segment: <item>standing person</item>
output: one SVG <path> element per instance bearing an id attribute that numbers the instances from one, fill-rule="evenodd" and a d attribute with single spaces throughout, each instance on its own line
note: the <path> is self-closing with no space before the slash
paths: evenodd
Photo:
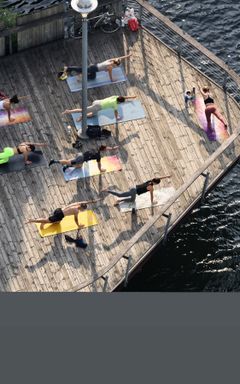
<path id="1" fill-rule="evenodd" d="M 101 191 L 103 192 L 105 191 L 111 194 L 120 198 L 121 199 L 118 199 L 114 205 L 118 205 L 122 202 L 129 202 L 134 203 L 136 199 L 136 196 L 139 195 L 149 192 L 150 194 L 151 203 L 153 206 L 154 202 L 153 198 L 154 194 L 154 185 L 156 185 L 160 183 L 162 179 L 168 178 L 171 177 L 170 174 L 169 176 L 165 176 L 157 178 L 154 178 L 136 186 L 132 188 L 128 191 L 124 192 L 113 191 L 109 189 L 105 189 Z"/>
<path id="2" fill-rule="evenodd" d="M 221 121 L 224 125 L 225 129 L 227 129 L 227 122 L 219 111 L 217 107 L 214 102 L 214 100 L 211 95 L 210 92 L 209 87 L 206 86 L 202 87 L 201 86 L 199 82 L 198 84 L 199 88 L 204 100 L 205 106 L 205 113 L 207 121 L 207 127 L 209 130 L 213 130 L 211 123 L 211 116 L 212 114 L 217 117 L 217 119 Z"/>
<path id="3" fill-rule="evenodd" d="M 27 96 L 18 97 L 17 95 L 12 96 L 14 97 L 8 98 L 4 98 L 0 100 L 0 110 L 8 111 L 7 112 L 8 114 L 8 118 L 9 122 L 12 122 L 16 119 L 12 118 L 11 117 L 11 108 L 13 104 L 18 104 L 20 100 L 27 97 Z"/>
<path id="4" fill-rule="evenodd" d="M 78 213 L 87 209 L 87 204 L 92 203 L 94 203 L 102 199 L 98 199 L 96 200 L 86 201 L 80 202 L 76 202 L 66 206 L 65 208 L 59 208 L 55 209 L 53 213 L 47 218 L 29 219 L 26 223 L 26 224 L 31 223 L 41 223 L 40 228 L 40 229 L 44 229 L 44 225 L 49 223 L 51 224 L 55 223 L 56 224 L 60 223 L 63 219 L 64 217 L 74 215 L 74 219 L 77 226 L 80 228 L 84 227 L 84 225 L 78 222 Z"/>
<path id="5" fill-rule="evenodd" d="M 82 152 L 78 153 L 77 157 L 68 160 L 64 159 L 60 160 L 56 160 L 52 159 L 49 163 L 49 167 L 53 164 L 59 164 L 63 165 L 63 169 L 64 173 L 65 171 L 68 167 L 82 168 L 84 162 L 87 162 L 91 160 L 96 160 L 98 165 L 99 170 L 101 173 L 106 171 L 107 170 L 101 168 L 101 152 L 109 150 L 110 152 L 119 148 L 118 146 L 111 147 L 105 146 L 101 145 L 103 146 L 100 146 L 97 152 L 87 151 L 83 153 Z"/>
<path id="6" fill-rule="evenodd" d="M 92 64 L 88 66 L 88 80 L 92 80 L 96 78 L 96 73 L 102 71 L 108 72 L 110 80 L 113 82 L 114 80 L 112 76 L 112 72 L 113 68 L 120 66 L 122 60 L 123 60 L 131 56 L 131 52 L 130 54 L 123 56 L 115 58 L 112 58 L 96 64 Z M 75 72 L 81 75 L 82 71 L 82 67 L 78 66 L 64 66 L 64 70 L 63 71 L 58 73 L 58 78 L 61 80 L 65 80 L 70 73 Z"/>
<path id="7" fill-rule="evenodd" d="M 32 162 L 28 160 L 28 157 L 30 153 L 35 151 L 36 147 L 43 147 L 48 145 L 45 143 L 43 143 L 23 142 L 18 145 L 19 146 L 13 147 L 8 147 L 4 148 L 3 152 L 0 152 L 0 164 L 3 164 L 8 162 L 11 157 L 15 155 L 22 154 L 24 157 L 25 164 L 28 165 L 32 163 Z"/>
<path id="8" fill-rule="evenodd" d="M 135 99 L 137 97 L 135 96 L 110 96 L 110 97 L 103 99 L 94 101 L 91 106 L 87 107 L 87 117 L 92 117 L 98 113 L 100 111 L 106 109 L 113 109 L 116 119 L 117 120 L 121 119 L 118 113 L 118 104 L 123 103 L 127 100 Z M 68 114 L 73 113 L 82 112 L 82 109 L 78 108 L 76 109 L 67 109 L 61 114 Z M 82 120 L 82 116 L 80 116 L 77 120 L 78 122 Z"/>

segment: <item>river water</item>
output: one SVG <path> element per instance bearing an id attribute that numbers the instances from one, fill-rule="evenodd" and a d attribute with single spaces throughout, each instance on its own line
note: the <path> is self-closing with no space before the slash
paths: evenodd
<path id="1" fill-rule="evenodd" d="M 240 230 L 239 226 L 240 202 L 240 164 L 237 164 L 208 196 L 202 206 L 194 210 L 180 226 L 170 235 L 166 246 L 161 246 L 157 248 L 150 259 L 130 281 L 126 291 L 240 291 Z M 186 0 L 157 0 L 148 2 L 165 15 L 216 55 L 229 64 L 236 72 L 240 74 L 239 62 L 240 56 L 240 0 L 202 0 L 198 1 Z"/>

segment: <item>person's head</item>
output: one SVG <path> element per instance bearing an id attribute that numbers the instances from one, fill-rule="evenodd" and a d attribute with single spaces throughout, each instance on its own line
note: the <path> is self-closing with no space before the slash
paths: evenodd
<path id="1" fill-rule="evenodd" d="M 99 147 L 99 151 L 105 151 L 106 150 L 106 146 L 105 145 L 102 145 Z"/>
<path id="2" fill-rule="evenodd" d="M 34 152 L 36 148 L 35 149 L 35 145 L 32 144 L 28 144 L 27 147 L 27 151 L 30 152 Z"/>
<path id="3" fill-rule="evenodd" d="M 204 93 L 208 93 L 209 91 L 209 87 L 205 86 L 202 88 L 202 89 Z"/>
<path id="4" fill-rule="evenodd" d="M 19 99 L 18 99 L 17 95 L 14 95 L 14 96 L 10 98 L 10 103 L 14 103 L 15 104 L 19 103 Z"/>
<path id="5" fill-rule="evenodd" d="M 150 181 L 154 184 L 159 184 L 161 180 L 160 178 L 154 178 Z"/>
<path id="6" fill-rule="evenodd" d="M 80 206 L 80 208 L 78 209 L 82 210 L 82 211 L 87 209 L 87 204 L 85 203 L 81 203 Z"/>
<path id="7" fill-rule="evenodd" d="M 125 102 L 125 97 L 123 96 L 118 96 L 117 99 L 117 103 L 121 103 Z"/>
<path id="8" fill-rule="evenodd" d="M 115 66 L 119 66 L 121 62 L 121 60 L 119 59 L 115 59 L 114 61 L 113 59 L 113 63 Z"/>
<path id="9" fill-rule="evenodd" d="M 186 94 L 187 96 L 191 96 L 191 92 L 188 90 L 187 89 Z"/>

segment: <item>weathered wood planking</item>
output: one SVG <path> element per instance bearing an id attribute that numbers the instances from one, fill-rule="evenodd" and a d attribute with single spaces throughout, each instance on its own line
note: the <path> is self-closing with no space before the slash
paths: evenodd
<path id="1" fill-rule="evenodd" d="M 112 126 L 113 137 L 105 142 L 110 145 L 120 144 L 119 154 L 123 167 L 122 172 L 108 174 L 77 181 L 65 183 L 59 167 L 27 169 L 23 172 L 0 177 L 1 200 L 0 215 L 0 290 L 5 291 L 71 291 L 94 279 L 101 271 L 106 269 L 114 258 L 118 257 L 130 241 L 151 217 L 151 209 L 141 210 L 133 218 L 131 214 L 121 214 L 113 205 L 114 197 L 109 195 L 94 207 L 100 225 L 81 231 L 89 244 L 86 251 L 78 250 L 65 242 L 63 235 L 41 239 L 34 225 L 23 225 L 29 217 L 47 215 L 54 208 L 76 201 L 97 198 L 101 189 L 110 185 L 114 185 L 123 190 L 154 176 L 168 174 L 172 175 L 171 180 L 164 180 L 163 186 L 173 186 L 177 189 L 189 180 L 206 160 L 219 148 L 220 143 L 209 143 L 192 110 L 190 115 L 184 110 L 183 91 L 180 74 L 180 64 L 177 56 L 146 31 L 142 31 L 137 35 L 117 33 L 109 36 L 100 33 L 89 37 L 89 59 L 94 62 L 122 55 L 130 49 L 132 56 L 124 65 L 128 75 L 128 82 L 89 90 L 89 101 L 106 97 L 113 94 L 136 95 L 142 101 L 146 114 L 146 119 L 127 122 L 119 125 L 118 129 Z M 60 115 L 64 109 L 81 105 L 81 93 L 70 94 L 66 82 L 57 81 L 56 75 L 64 63 L 75 65 L 81 62 L 81 41 L 60 41 L 23 52 L 1 60 L 0 65 L 1 73 L 0 88 L 9 93 L 29 94 L 29 99 L 26 103 L 33 118 L 31 122 L 14 126 L 0 128 L 1 147 L 13 145 L 23 140 L 46 141 L 49 145 L 43 152 L 47 159 L 74 156 L 76 152 L 67 140 L 64 122 L 71 122 L 70 118 Z M 166 220 L 162 218 L 146 232 L 131 250 L 132 261 L 137 262 L 141 257 L 157 240 Z M 198 179 L 171 208 L 174 220 L 177 220 L 199 193 L 202 187 L 203 180 Z M 124 276 L 127 262 L 123 257 L 108 274 L 107 290 L 112 290 Z M 198 79 L 203 81 L 202 75 L 182 60 L 181 65 L 185 83 L 189 88 Z M 236 148 L 235 153 L 229 152 L 212 165 L 212 174 L 217 175 L 227 163 L 233 161 L 238 152 Z M 240 114 L 238 105 L 228 97 L 232 118 L 233 128 L 237 128 Z M 105 280 L 100 279 L 82 290 L 87 291 L 102 291 Z M 223 92 L 214 85 L 214 97 L 225 113 Z M 88 141 L 84 146 L 84 150 L 96 148 L 102 141 Z M 154 209 L 154 215 L 161 211 L 159 207 Z"/>

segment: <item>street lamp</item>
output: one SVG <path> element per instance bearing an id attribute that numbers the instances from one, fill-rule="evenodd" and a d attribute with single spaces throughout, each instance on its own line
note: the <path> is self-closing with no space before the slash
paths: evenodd
<path id="1" fill-rule="evenodd" d="M 87 124 L 87 107 L 88 103 L 87 92 L 87 86 L 88 76 L 87 72 L 88 64 L 88 22 L 87 18 L 88 14 L 96 9 L 98 5 L 98 0 L 71 0 L 71 5 L 74 10 L 81 14 L 82 22 L 82 132 L 77 135 L 83 139 L 89 138 L 86 136 Z"/>

